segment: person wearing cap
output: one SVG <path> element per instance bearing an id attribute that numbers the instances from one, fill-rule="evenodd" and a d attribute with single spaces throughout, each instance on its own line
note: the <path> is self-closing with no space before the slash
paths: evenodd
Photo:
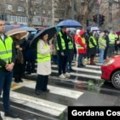
<path id="1" fill-rule="evenodd" d="M 85 31 L 83 30 L 82 29 L 79 33 L 79 35 L 77 39 L 76 40 L 77 49 L 78 57 L 78 67 L 84 67 L 83 61 L 83 57 L 84 58 L 86 54 L 87 46 L 85 38 L 84 34 L 85 36 Z"/>
<path id="2" fill-rule="evenodd" d="M 14 118 L 18 117 L 18 115 L 11 111 L 10 106 L 10 90 L 13 74 L 13 70 L 15 59 L 15 51 L 13 41 L 11 37 L 5 35 L 4 31 L 5 29 L 5 21 L 1 20 L 0 21 L 0 96 L 2 93 L 3 99 L 3 107 L 5 114 L 4 114 L 5 116 Z M 0 115 L 0 119 L 2 120 L 2 118 Z"/>

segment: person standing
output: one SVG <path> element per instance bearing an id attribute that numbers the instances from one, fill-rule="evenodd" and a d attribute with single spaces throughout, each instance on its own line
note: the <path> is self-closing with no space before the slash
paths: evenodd
<path id="1" fill-rule="evenodd" d="M 59 77 L 63 79 L 70 76 L 70 75 L 66 73 L 67 59 L 68 54 L 67 56 L 68 52 L 68 40 L 69 42 L 66 31 L 66 27 L 61 27 L 61 31 L 58 33 L 57 38 L 56 46 L 58 58 L 58 69 Z"/>
<path id="2" fill-rule="evenodd" d="M 3 98 L 3 106 L 5 114 L 3 115 L 10 117 L 15 118 L 19 116 L 13 112 L 11 112 L 10 105 L 10 90 L 13 74 L 13 70 L 15 58 L 15 53 L 14 46 L 12 38 L 7 36 L 4 34 L 5 26 L 5 21 L 1 20 L 0 21 L 0 95 L 2 94 Z M 3 95 L 2 93 L 3 92 Z"/>
<path id="3" fill-rule="evenodd" d="M 83 30 L 82 29 L 79 33 L 79 35 L 76 41 L 76 42 L 78 49 L 77 48 L 78 52 L 77 50 L 78 56 L 78 67 L 84 67 L 83 60 L 84 56 L 85 57 L 87 49 L 87 46 L 85 38 L 85 31 Z"/>
<path id="4" fill-rule="evenodd" d="M 74 55 L 74 51 L 75 47 L 74 42 L 73 38 L 74 40 L 73 33 L 71 31 L 67 31 L 68 38 L 67 36 L 68 40 L 68 52 L 67 56 L 68 54 L 67 59 L 67 68 L 66 68 L 68 73 L 75 71 L 72 69 L 72 63 Z"/>
<path id="5" fill-rule="evenodd" d="M 108 54 L 108 58 L 109 58 L 113 56 L 115 51 L 115 42 L 117 38 L 116 34 L 111 30 L 108 36 L 109 38 L 109 45 L 107 53 Z"/>
<path id="6" fill-rule="evenodd" d="M 104 60 L 108 59 L 107 58 L 107 53 L 109 46 L 109 37 L 108 36 L 109 32 L 108 31 L 104 31 L 105 33 L 106 46 L 104 53 Z"/>
<path id="7" fill-rule="evenodd" d="M 96 52 L 97 48 L 97 41 L 95 37 L 95 33 L 93 32 L 94 33 L 90 33 L 90 37 L 88 41 L 88 45 L 89 53 L 88 52 L 90 59 L 90 65 L 95 65 L 94 59 L 95 59 Z"/>
<path id="8" fill-rule="evenodd" d="M 13 36 L 15 37 L 12 37 L 14 41 L 16 55 L 14 68 L 13 73 L 15 80 L 14 80 L 16 83 L 23 82 L 22 79 L 23 75 L 24 71 L 23 73 L 24 69 L 24 66 L 23 62 L 24 64 L 23 53 L 22 52 L 23 48 L 21 46 L 19 34 L 15 35 Z"/>
<path id="9" fill-rule="evenodd" d="M 98 40 L 99 52 L 99 63 L 103 64 L 104 60 L 104 54 L 106 46 L 105 33 L 103 32 L 101 32 Z"/>
<path id="10" fill-rule="evenodd" d="M 37 72 L 38 76 L 37 78 L 35 90 L 36 95 L 39 95 L 43 92 L 49 92 L 49 89 L 47 88 L 48 82 L 48 77 L 51 73 L 51 56 L 50 52 L 51 54 L 50 45 L 48 43 L 48 35 L 47 33 L 43 33 L 43 35 L 42 33 L 39 42 L 38 40 L 37 47 Z"/>

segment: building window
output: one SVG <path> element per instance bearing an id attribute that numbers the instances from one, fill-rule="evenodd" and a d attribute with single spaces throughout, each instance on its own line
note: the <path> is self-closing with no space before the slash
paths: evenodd
<path id="1" fill-rule="evenodd" d="M 13 6 L 9 4 L 7 4 L 7 10 L 13 10 Z"/>
<path id="2" fill-rule="evenodd" d="M 18 10 L 16 11 L 23 12 L 24 12 L 24 8 L 20 6 L 18 6 Z"/>

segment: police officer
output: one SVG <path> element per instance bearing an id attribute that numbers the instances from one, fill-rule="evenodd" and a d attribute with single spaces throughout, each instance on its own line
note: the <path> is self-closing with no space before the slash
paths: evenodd
<path id="1" fill-rule="evenodd" d="M 14 118 L 18 117 L 15 113 L 11 112 L 10 107 L 10 87 L 11 85 L 13 72 L 12 72 L 13 70 L 15 57 L 14 46 L 12 38 L 7 36 L 4 34 L 5 22 L 2 20 L 0 20 L 0 96 L 3 90 L 3 106 L 5 114 L 5 116 L 11 117 Z M 0 115 L 0 119 L 2 119 L 1 117 Z"/>

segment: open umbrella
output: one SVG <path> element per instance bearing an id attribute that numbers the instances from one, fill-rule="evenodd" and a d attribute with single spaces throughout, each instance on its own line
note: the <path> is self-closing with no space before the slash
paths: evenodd
<path id="1" fill-rule="evenodd" d="M 25 27 L 21 27 L 20 26 L 21 30 L 25 30 L 29 32 L 36 31 L 37 31 L 35 28 L 26 26 Z"/>
<path id="2" fill-rule="evenodd" d="M 64 20 L 58 23 L 57 26 L 58 27 L 82 27 L 82 26 L 78 21 L 70 19 L 66 19 L 68 20 Z"/>
<path id="3" fill-rule="evenodd" d="M 26 30 L 21 30 L 20 28 L 16 28 L 16 29 L 9 30 L 9 31 L 5 33 L 6 35 L 10 36 L 14 36 L 19 34 L 19 38 L 20 40 L 26 37 L 27 37 L 28 33 Z"/>
<path id="4" fill-rule="evenodd" d="M 38 32 L 31 41 L 30 44 L 30 46 L 32 46 L 36 45 L 41 36 L 45 33 L 46 34 L 48 34 L 48 40 L 50 40 L 53 36 L 54 38 L 54 36 L 57 32 L 56 28 L 54 27 L 47 27 L 49 28 L 45 28 L 45 29 Z"/>

